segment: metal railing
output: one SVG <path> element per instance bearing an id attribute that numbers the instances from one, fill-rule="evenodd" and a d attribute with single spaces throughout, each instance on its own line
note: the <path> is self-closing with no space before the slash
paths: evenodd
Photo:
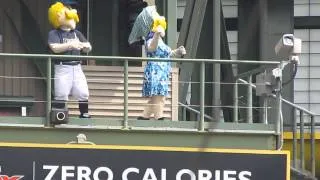
<path id="1" fill-rule="evenodd" d="M 315 177 L 316 171 L 316 149 L 315 142 L 316 144 L 315 137 L 315 117 L 318 115 L 314 113 L 289 101 L 280 97 L 281 102 L 282 102 L 286 105 L 293 108 L 294 116 L 293 120 L 291 124 L 292 136 L 292 159 L 293 157 L 292 167 L 293 171 L 298 173 L 301 172 L 303 176 L 304 172 L 302 172 L 307 170 L 305 166 L 305 154 L 308 152 L 305 152 L 305 129 L 309 127 L 306 125 L 309 125 L 310 129 L 310 162 L 309 160 L 310 165 L 310 169 L 309 169 L 313 177 Z M 298 158 L 298 145 L 297 147 L 298 141 L 297 133 L 298 129 L 300 132 L 300 155 L 299 153 L 300 158 L 299 167 L 297 162 Z M 255 85 L 242 79 L 237 79 L 241 82 L 247 84 L 251 87 L 255 89 L 256 87 Z M 296 114 L 297 110 L 299 113 L 299 117 L 300 121 L 299 129 L 297 126 L 298 122 L 297 124 Z M 305 123 L 305 116 L 309 116 L 310 118 L 310 123 L 308 124 Z M 280 141 L 283 141 L 283 137 L 281 135 L 280 137 Z M 275 94 L 270 97 L 274 98 L 277 98 Z M 280 133 L 283 134 L 283 131 Z M 303 170 L 301 171 L 298 170 Z"/>
<path id="2" fill-rule="evenodd" d="M 4 53 L 0 53 L 0 57 L 8 57 L 25 58 L 42 59 L 47 62 L 46 65 L 47 74 L 46 81 L 47 79 L 46 102 L 46 117 L 43 122 L 45 126 L 49 126 L 50 113 L 52 100 L 51 99 L 52 90 L 51 79 L 52 59 L 69 60 L 85 60 L 89 59 L 94 60 L 111 61 L 115 60 L 124 62 L 124 102 L 123 107 L 124 105 L 123 127 L 126 128 L 128 127 L 128 73 L 128 62 L 131 61 L 159 61 L 159 59 L 155 58 L 131 57 L 107 56 L 81 56 L 59 55 L 37 54 L 20 54 Z M 205 63 L 233 64 L 257 64 L 269 66 L 279 66 L 280 62 L 276 61 L 258 61 L 240 60 L 242 61 L 234 60 L 224 60 L 202 59 L 190 59 L 182 58 L 184 59 L 171 58 L 166 61 L 177 62 L 192 62 L 201 64 L 200 69 L 200 109 L 199 107 L 200 116 L 198 129 L 201 131 L 204 131 L 205 107 L 204 103 L 205 99 L 205 91 L 204 93 L 205 85 Z"/>
<path id="3" fill-rule="evenodd" d="M 315 155 L 316 150 L 315 143 L 316 143 L 315 138 L 315 120 L 316 114 L 313 113 L 307 110 L 289 102 L 287 104 L 294 108 L 295 115 L 298 110 L 299 114 L 299 118 L 300 122 L 299 128 L 297 127 L 297 123 L 296 114 L 293 120 L 292 127 L 292 135 L 293 143 L 292 141 L 293 147 L 293 162 L 292 164 L 293 168 L 297 168 L 302 170 L 306 170 L 305 163 L 305 156 L 308 152 L 305 152 L 305 131 L 308 127 L 308 126 L 305 122 L 305 116 L 309 117 L 310 119 L 309 127 L 310 129 L 310 155 L 311 155 L 309 163 L 310 163 L 310 170 L 313 176 L 315 176 L 316 162 L 316 153 Z M 300 162 L 298 167 L 297 165 L 298 149 L 297 145 L 298 140 L 297 133 L 298 130 L 300 131 Z"/>
<path id="4" fill-rule="evenodd" d="M 284 134 L 283 127 L 282 107 L 281 104 L 283 103 L 293 109 L 295 115 L 291 124 L 292 136 L 292 156 L 293 160 L 291 169 L 296 173 L 302 176 L 309 176 L 309 174 L 304 172 L 307 171 L 305 164 L 305 154 L 309 152 L 305 152 L 305 129 L 309 127 L 310 129 L 310 161 L 309 161 L 311 176 L 315 178 L 316 170 L 316 165 L 315 126 L 315 120 L 316 114 L 287 100 L 282 98 L 280 92 L 269 97 L 276 99 L 279 107 L 277 112 L 278 118 L 276 132 L 278 136 L 278 143 L 277 148 L 281 150 L 283 143 L 283 132 Z M 264 70 L 263 68 L 259 68 L 247 72 L 240 75 L 236 78 L 234 85 L 234 101 L 233 122 L 238 122 L 238 83 L 239 82 L 247 85 L 247 94 L 246 92 L 247 102 L 246 114 L 245 123 L 253 123 L 253 111 L 252 113 L 253 108 L 248 108 L 252 106 L 252 90 L 257 88 L 252 82 L 252 76 Z M 180 103 L 184 108 L 198 115 L 199 116 L 201 112 L 184 104 Z M 298 146 L 297 148 L 298 140 L 297 133 L 298 129 L 300 132 L 300 150 L 299 157 L 300 155 L 299 167 L 297 162 L 298 158 Z M 262 123 L 266 124 L 268 123 L 267 116 L 267 111 L 268 110 L 264 109 L 262 119 Z M 296 112 L 299 112 L 299 120 L 300 125 L 297 128 Z M 310 116 L 310 123 L 306 124 L 305 121 L 305 116 Z M 203 115 L 208 119 L 211 120 L 214 118 L 207 115 Z M 263 102 L 265 108 L 266 106 L 266 100 L 264 97 Z M 279 88 L 281 88 L 281 79 L 278 83 Z M 248 81 L 243 80 L 243 78 L 247 77 Z"/>
<path id="5" fill-rule="evenodd" d="M 124 62 L 124 99 L 123 109 L 124 113 L 123 120 L 123 128 L 128 128 L 128 65 L 129 61 L 159 61 L 159 59 L 155 58 L 130 57 L 108 56 L 81 56 L 59 55 L 35 54 L 22 54 L 0 53 L 0 57 L 31 58 L 38 59 L 42 59 L 47 62 L 46 65 L 47 74 L 46 81 L 47 79 L 46 98 L 46 116 L 43 123 L 46 126 L 50 126 L 50 121 L 49 123 L 52 102 L 51 98 L 52 92 L 51 79 L 52 59 L 75 60 L 85 60 L 89 59 L 94 60 L 100 60 L 109 61 L 116 60 Z M 204 131 L 204 126 L 205 118 L 211 119 L 213 118 L 205 114 L 205 64 L 208 63 L 212 64 L 216 63 L 221 64 L 256 64 L 275 67 L 281 66 L 281 62 L 277 61 L 270 61 L 228 60 L 198 59 L 179 59 L 173 58 L 166 61 L 175 62 L 189 62 L 200 63 L 200 103 L 199 110 L 192 109 L 186 105 L 179 103 L 179 105 L 199 115 L 198 130 L 200 131 Z M 276 134 L 282 138 L 282 128 L 281 102 L 292 107 L 300 112 L 300 156 L 301 160 L 299 167 L 304 170 L 305 165 L 303 160 L 305 155 L 305 147 L 304 128 L 305 130 L 304 114 L 310 115 L 310 126 L 311 162 L 311 171 L 314 176 L 315 174 L 315 114 L 284 99 L 281 96 L 280 92 L 272 96 L 277 100 L 277 106 L 278 112 L 276 122 Z M 252 88 L 256 88 L 254 84 L 252 84 L 252 76 L 262 69 L 243 74 L 241 77 L 238 76 L 234 85 L 234 100 L 233 113 L 233 122 L 238 122 L 238 106 L 239 102 L 238 95 L 238 82 L 248 85 L 247 92 L 247 112 L 246 123 L 253 123 L 252 112 Z M 297 167 L 297 142 L 298 140 L 296 131 L 298 129 L 295 117 L 292 124 L 293 140 L 293 168 Z M 240 78 L 244 77 L 248 77 L 248 82 Z M 263 123 L 267 123 L 267 118 L 264 118 Z M 281 83 L 281 80 L 277 82 Z"/>

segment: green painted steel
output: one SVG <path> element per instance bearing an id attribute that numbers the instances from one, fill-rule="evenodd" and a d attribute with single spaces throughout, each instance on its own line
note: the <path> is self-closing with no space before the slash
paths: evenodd
<path id="1" fill-rule="evenodd" d="M 45 61 L 47 61 L 50 57 L 53 59 L 71 60 L 69 59 L 78 60 L 87 60 L 87 59 L 103 61 L 110 61 L 114 60 L 123 61 L 127 60 L 130 61 L 137 61 L 139 62 L 147 60 L 150 61 L 158 61 L 160 60 L 156 58 L 144 57 L 136 57 L 114 56 L 84 56 L 78 55 L 80 56 L 72 55 L 62 55 L 40 54 L 33 54 L 13 53 L 0 53 L 0 57 L 9 57 L 14 58 L 14 57 L 39 59 Z M 199 58 L 195 59 L 189 58 L 169 58 L 171 59 L 167 61 L 174 62 L 201 62 L 210 63 L 231 64 L 246 64 L 265 65 L 267 69 L 268 66 L 273 67 L 274 67 L 280 64 L 280 62 L 278 61 L 264 61 L 244 60 L 240 60 L 242 61 L 236 60 L 211 59 Z"/>
<path id="2" fill-rule="evenodd" d="M 252 124 L 242 123 L 232 123 L 210 122 L 203 122 L 203 132 L 208 131 L 212 131 L 228 133 L 258 134 L 275 134 L 274 128 L 275 129 L 274 125 L 260 124 L 256 123 Z M 199 123 L 198 121 L 172 121 L 168 120 L 162 121 L 152 120 L 146 121 L 142 121 L 130 119 L 128 121 L 127 129 L 135 129 L 139 128 L 148 129 L 156 129 L 164 131 L 173 131 L 196 132 L 198 131 Z M 125 128 L 123 125 L 123 119 L 117 119 L 119 120 L 104 118 L 92 118 L 89 120 L 84 120 L 79 118 L 73 117 L 69 118 L 69 123 L 65 125 L 54 126 L 56 127 L 73 128 L 75 127 L 90 128 L 90 126 L 100 129 L 120 129 Z M 20 127 L 45 127 L 43 124 L 45 117 L 0 117 L 0 127 L 6 127 L 13 126 Z"/>
<path id="3" fill-rule="evenodd" d="M 205 82 L 204 84 L 205 80 L 205 63 L 203 62 L 201 62 L 200 69 L 200 112 L 199 127 L 199 131 L 204 131 L 204 123 L 205 107 Z"/>
<path id="4" fill-rule="evenodd" d="M 167 31 L 167 43 L 173 50 L 176 46 L 177 32 L 177 0 L 166 0 L 166 5 L 167 5 L 166 9 L 166 14 L 167 24 L 169 25 Z"/>
<path id="5" fill-rule="evenodd" d="M 213 29 L 213 36 L 212 41 L 213 46 L 212 51 L 212 57 L 215 59 L 221 59 L 221 50 L 225 45 L 221 48 L 221 34 L 222 36 L 221 29 L 222 31 L 221 24 L 221 19 L 223 15 L 222 9 L 221 6 L 221 0 L 217 0 L 212 2 L 213 8 L 212 6 L 213 12 L 213 22 L 214 20 L 212 31 Z M 212 98 L 212 102 L 210 103 L 215 107 L 213 108 L 212 109 L 212 113 L 215 121 L 221 121 L 220 114 L 220 112 L 221 108 L 219 107 L 221 104 L 221 85 L 217 83 L 216 83 L 212 85 L 212 90 L 207 93 L 211 93 Z M 213 72 L 208 72 L 211 76 L 211 73 L 213 78 L 213 82 L 218 82 L 222 79 L 221 76 L 221 65 L 219 64 L 213 64 Z M 229 74 L 230 77 L 233 74 Z M 227 58 L 230 59 L 232 58 Z"/>
<path id="6" fill-rule="evenodd" d="M 47 82 L 46 95 L 47 99 L 46 106 L 46 118 L 43 122 L 44 125 L 46 126 L 50 126 L 50 122 L 49 121 L 51 113 L 51 96 L 52 90 L 51 73 L 51 69 L 52 67 L 51 62 L 51 58 L 49 57 L 47 61 Z"/>
<path id="7" fill-rule="evenodd" d="M 218 148 L 274 149 L 276 140 L 274 129 L 273 125 L 257 124 L 252 124 L 240 123 L 236 125 L 232 123 L 222 123 L 204 122 L 204 131 L 198 131 L 198 121 L 182 121 L 178 122 L 172 121 L 157 121 L 153 120 L 147 121 L 129 120 L 127 129 L 123 129 L 123 120 L 92 119 L 92 121 L 85 120 L 77 118 L 70 118 L 70 123 L 66 125 L 61 125 L 53 127 L 45 127 L 42 123 L 45 117 L 0 117 L 0 142 L 14 142 L 37 143 L 67 143 L 74 140 L 79 133 L 83 133 L 87 136 L 88 140 L 96 144 L 110 145 L 128 145 L 151 146 L 172 146 L 205 148 L 203 147 Z M 88 124 L 95 124 L 93 127 Z"/>
<path id="8" fill-rule="evenodd" d="M 124 96 L 124 123 L 123 127 L 126 128 L 128 127 L 128 92 L 127 94 L 128 90 L 128 80 L 129 82 L 128 77 L 128 60 L 125 60 L 124 65 L 124 93 L 125 91 Z"/>
<path id="9" fill-rule="evenodd" d="M 84 133 L 87 137 L 88 141 L 101 145 L 124 145 L 147 146 L 191 147 L 204 148 L 225 148 L 248 149 L 274 149 L 275 145 L 275 136 L 268 134 L 247 134 L 216 132 L 194 132 L 151 130 L 142 129 L 137 130 L 108 129 L 81 127 L 67 128 L 63 127 L 55 128 L 31 127 L 0 127 L 0 132 L 1 142 L 45 143 L 64 144 L 75 140 L 77 135 L 80 133 Z"/>

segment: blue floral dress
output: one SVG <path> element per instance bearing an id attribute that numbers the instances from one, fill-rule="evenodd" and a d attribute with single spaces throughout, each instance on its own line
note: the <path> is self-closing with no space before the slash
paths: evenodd
<path id="1" fill-rule="evenodd" d="M 158 45 L 155 51 L 151 52 L 146 49 L 146 53 L 147 57 L 158 58 L 159 58 L 160 62 L 152 61 L 148 61 L 145 67 L 144 72 L 144 79 L 143 83 L 142 96 L 146 97 L 155 96 L 166 96 L 168 95 L 168 91 L 169 77 L 171 70 L 171 62 L 167 61 L 160 61 L 170 57 L 171 50 L 172 49 L 161 40 L 163 39 L 159 39 Z M 148 45 L 151 41 L 154 34 L 154 33 L 150 32 L 146 40 L 146 42 Z"/>

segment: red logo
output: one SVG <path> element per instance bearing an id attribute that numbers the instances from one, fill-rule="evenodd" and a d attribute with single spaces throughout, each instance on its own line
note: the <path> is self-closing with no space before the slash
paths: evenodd
<path id="1" fill-rule="evenodd" d="M 10 177 L 7 175 L 0 175 L 0 180 L 19 180 L 23 178 L 25 176 L 19 175 L 15 175 Z"/>

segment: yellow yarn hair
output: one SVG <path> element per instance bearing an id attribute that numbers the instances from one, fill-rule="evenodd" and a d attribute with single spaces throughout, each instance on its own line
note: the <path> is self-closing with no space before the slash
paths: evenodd
<path id="1" fill-rule="evenodd" d="M 154 18 L 154 20 L 152 30 L 154 33 L 157 29 L 157 28 L 159 25 L 166 30 L 167 24 L 164 16 L 158 16 Z"/>
<path id="2" fill-rule="evenodd" d="M 79 18 L 77 13 L 75 12 L 77 11 L 71 10 L 69 11 L 67 11 L 66 14 L 66 18 L 69 19 L 74 19 L 77 24 L 79 22 Z"/>
<path id="3" fill-rule="evenodd" d="M 51 6 L 48 11 L 48 16 L 50 24 L 55 28 L 58 28 L 60 25 L 60 23 L 59 23 L 57 14 L 62 11 L 65 7 L 61 2 L 57 2 Z"/>
<path id="4" fill-rule="evenodd" d="M 55 28 L 59 28 L 61 24 L 59 22 L 57 14 L 61 12 L 64 8 L 67 8 L 64 4 L 60 2 L 57 2 L 51 6 L 48 11 L 48 18 L 51 25 Z M 79 18 L 77 14 L 70 11 L 69 10 L 66 14 L 66 18 L 70 19 L 74 19 L 76 22 L 77 23 L 79 22 Z"/>

